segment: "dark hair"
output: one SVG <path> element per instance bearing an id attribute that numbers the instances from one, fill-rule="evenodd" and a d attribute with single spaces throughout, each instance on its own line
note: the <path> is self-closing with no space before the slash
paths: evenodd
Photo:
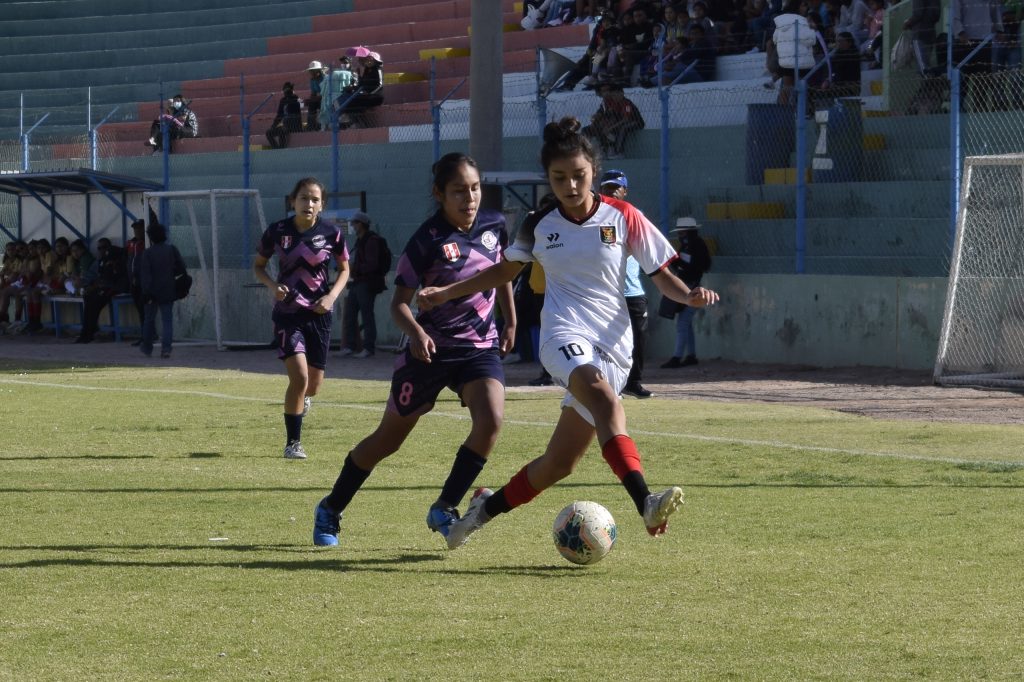
<path id="1" fill-rule="evenodd" d="M 164 243 L 167 238 L 166 228 L 161 223 L 151 223 L 147 229 L 147 233 L 152 243 Z"/>
<path id="2" fill-rule="evenodd" d="M 301 179 L 296 183 L 288 197 L 290 202 L 294 202 L 302 188 L 306 186 L 314 186 L 320 189 L 322 199 L 326 193 L 326 187 L 317 178 L 310 176 Z"/>
<path id="3" fill-rule="evenodd" d="M 598 165 L 598 157 L 589 139 L 580 133 L 581 125 L 580 120 L 570 116 L 555 122 L 551 122 L 546 125 L 543 132 L 543 144 L 541 152 L 541 161 L 543 169 L 546 173 L 554 160 L 582 154 L 590 161 L 596 173 Z"/>
<path id="4" fill-rule="evenodd" d="M 479 171 L 478 163 L 471 157 L 461 152 L 452 152 L 443 156 L 434 163 L 431 167 L 432 179 L 432 188 L 439 193 L 443 194 L 448 183 L 452 180 L 460 166 L 466 165 Z"/>
<path id="5" fill-rule="evenodd" d="M 289 81 L 284 83 L 282 87 L 282 91 L 293 91 L 294 89 L 294 84 Z"/>

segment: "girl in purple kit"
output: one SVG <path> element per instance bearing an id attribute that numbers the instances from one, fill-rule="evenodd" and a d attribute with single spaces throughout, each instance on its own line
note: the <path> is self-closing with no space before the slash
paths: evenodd
<path id="1" fill-rule="evenodd" d="M 448 153 L 434 164 L 432 193 L 440 208 L 414 232 L 398 262 L 394 296 L 389 309 L 397 325 L 410 341 L 395 364 L 389 398 L 379 427 L 350 451 L 331 492 L 315 507 L 313 537 L 314 545 L 337 545 L 342 513 L 377 464 L 400 448 L 422 415 L 430 411 L 443 387 L 451 388 L 469 410 L 473 427 L 460 448 L 436 502 L 429 509 L 426 522 L 429 529 L 447 537 L 449 525 L 458 517 L 457 507 L 483 467 L 495 443 L 503 420 L 504 374 L 500 358 L 513 347 L 516 322 L 511 283 L 452 300 L 433 309 L 414 314 L 410 305 L 418 287 L 439 286 L 463 280 L 502 261 L 508 240 L 503 213 L 480 209 L 481 183 L 477 162 L 462 153 Z M 506 321 L 500 336 L 495 325 L 493 311 L 496 300 Z"/>
<path id="2" fill-rule="evenodd" d="M 320 220 L 325 189 L 316 178 L 304 178 L 297 183 L 289 196 L 295 215 L 270 226 L 262 235 L 253 267 L 256 278 L 270 290 L 275 300 L 273 314 L 274 334 L 279 356 L 284 362 L 289 380 L 284 403 L 284 417 L 287 435 L 284 458 L 304 460 L 307 456 L 301 443 L 302 420 L 322 383 L 329 346 L 334 304 L 347 282 L 349 274 L 348 254 L 343 232 L 339 227 Z M 266 266 L 273 255 L 278 257 L 278 276 L 276 280 L 267 273 Z M 330 262 L 333 258 L 338 263 L 339 274 L 334 283 L 330 282 Z"/>

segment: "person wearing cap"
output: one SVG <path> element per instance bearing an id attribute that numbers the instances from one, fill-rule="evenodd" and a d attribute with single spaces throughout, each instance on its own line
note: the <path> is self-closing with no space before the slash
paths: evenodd
<path id="1" fill-rule="evenodd" d="M 648 302 L 645 291 L 640 280 L 640 265 L 633 256 L 628 256 L 626 262 L 624 292 L 629 315 L 633 341 L 632 366 L 622 393 L 642 399 L 651 397 L 653 393 L 642 385 L 645 352 L 648 327 Z M 600 191 L 602 195 L 624 201 L 628 194 L 628 178 L 622 170 L 610 169 L 603 174 L 600 181 Z"/>
<path id="2" fill-rule="evenodd" d="M 290 133 L 302 132 L 301 101 L 294 92 L 294 85 L 290 82 L 285 82 L 282 87 L 282 96 L 279 101 L 276 115 L 270 127 L 266 132 L 266 137 L 271 147 L 277 149 L 287 147 Z"/>
<path id="3" fill-rule="evenodd" d="M 309 83 L 310 95 L 306 100 L 307 112 L 307 122 L 306 129 L 309 131 L 315 131 L 320 130 L 319 114 L 322 102 L 322 87 L 325 74 L 323 65 L 318 60 L 312 60 L 307 68 L 310 79 Z"/>
<path id="4" fill-rule="evenodd" d="M 670 233 L 678 244 L 678 258 L 672 265 L 673 272 L 691 289 L 699 286 L 703 275 L 711 267 L 711 258 L 706 244 L 697 232 L 699 225 L 693 217 L 682 217 L 677 220 L 676 228 Z M 675 368 L 695 365 L 699 362 L 696 357 L 695 336 L 692 325 L 697 309 L 663 297 L 659 306 L 659 316 L 669 319 L 676 318 L 676 339 L 674 353 L 670 359 L 661 365 L 662 368 Z"/>
<path id="5" fill-rule="evenodd" d="M 365 212 L 357 211 L 349 220 L 349 224 L 354 227 L 357 237 L 352 253 L 351 271 L 343 317 L 344 345 L 338 354 L 358 358 L 367 358 L 374 355 L 377 332 L 374 312 L 376 296 L 386 289 L 384 265 L 385 259 L 390 262 L 390 249 L 382 236 L 371 230 L 371 219 Z M 359 320 L 360 316 L 362 320 L 362 350 L 355 353 L 355 342 L 359 335 Z"/>

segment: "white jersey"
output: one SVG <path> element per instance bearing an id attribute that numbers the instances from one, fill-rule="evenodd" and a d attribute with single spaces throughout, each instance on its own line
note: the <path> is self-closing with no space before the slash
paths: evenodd
<path id="1" fill-rule="evenodd" d="M 581 222 L 569 218 L 556 206 L 529 214 L 505 256 L 509 260 L 520 262 L 538 261 L 545 271 L 545 298 L 541 314 L 541 345 L 554 334 L 573 333 L 591 340 L 594 346 L 610 356 L 620 366 L 630 368 L 633 343 L 629 316 L 623 291 L 627 256 L 632 255 L 648 275 L 657 273 L 678 256 L 667 238 L 637 208 L 626 202 L 599 195 L 592 213 Z"/>

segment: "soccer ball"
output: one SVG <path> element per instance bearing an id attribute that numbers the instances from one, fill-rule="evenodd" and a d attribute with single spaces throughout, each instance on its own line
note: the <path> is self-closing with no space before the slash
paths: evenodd
<path id="1" fill-rule="evenodd" d="M 617 536 L 617 527 L 614 519 L 608 510 L 597 502 L 583 501 L 576 501 L 564 508 L 556 517 L 553 528 L 554 543 L 560 554 L 569 561 L 577 564 L 586 565 L 596 563 L 611 551 Z"/>

